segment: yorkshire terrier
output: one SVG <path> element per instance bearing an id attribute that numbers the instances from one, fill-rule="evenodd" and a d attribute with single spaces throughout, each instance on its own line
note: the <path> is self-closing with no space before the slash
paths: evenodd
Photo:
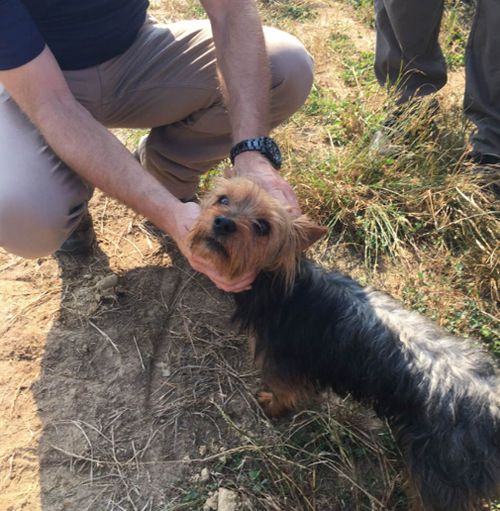
<path id="1" fill-rule="evenodd" d="M 481 500 L 498 495 L 500 487 L 500 385 L 497 370 L 488 357 L 465 341 L 447 333 L 422 316 L 405 310 L 399 303 L 383 293 L 362 286 L 347 276 L 336 272 L 326 272 L 302 255 L 305 249 L 322 236 L 325 230 L 303 216 L 294 219 L 280 203 L 251 181 L 241 178 L 222 180 L 202 201 L 202 214 L 190 234 L 192 251 L 213 262 L 220 273 L 236 277 L 255 267 L 260 272 L 250 290 L 234 295 L 236 304 L 235 321 L 249 334 L 251 351 L 270 392 L 260 392 L 258 399 L 267 415 L 275 417 L 299 408 L 313 394 L 329 388 L 342 396 L 349 394 L 355 399 L 373 406 L 377 414 L 390 425 L 409 470 L 412 484 L 420 496 L 424 509 L 431 511 L 469 511 L 481 509 Z"/>

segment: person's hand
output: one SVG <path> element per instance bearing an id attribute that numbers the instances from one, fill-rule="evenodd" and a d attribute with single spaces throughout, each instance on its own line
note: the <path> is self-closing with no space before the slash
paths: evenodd
<path id="1" fill-rule="evenodd" d="M 250 179 L 263 188 L 286 207 L 290 208 L 290 213 L 294 216 L 300 216 L 300 210 L 296 195 L 291 187 L 280 175 L 274 168 L 266 157 L 254 151 L 250 151 L 239 154 L 236 158 L 232 173 L 234 175 L 244 177 Z"/>
<path id="2" fill-rule="evenodd" d="M 179 249 L 186 258 L 193 269 L 206 275 L 218 288 L 228 292 L 238 293 L 249 289 L 256 276 L 255 270 L 249 272 L 234 279 L 232 279 L 219 273 L 211 262 L 195 255 L 191 250 L 187 241 L 187 237 L 190 230 L 194 225 L 201 212 L 200 206 L 192 201 L 181 205 L 176 213 L 176 226 L 175 231 L 172 235 L 177 244 Z"/>

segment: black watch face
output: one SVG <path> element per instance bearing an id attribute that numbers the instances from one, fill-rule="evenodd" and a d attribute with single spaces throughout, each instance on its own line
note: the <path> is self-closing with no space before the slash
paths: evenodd
<path id="1" fill-rule="evenodd" d="M 245 151 L 258 151 L 266 157 L 276 169 L 280 169 L 282 161 L 281 153 L 276 143 L 270 137 L 260 137 L 257 138 L 245 140 L 237 144 L 231 149 L 230 154 L 231 161 L 234 163 L 235 157 Z"/>

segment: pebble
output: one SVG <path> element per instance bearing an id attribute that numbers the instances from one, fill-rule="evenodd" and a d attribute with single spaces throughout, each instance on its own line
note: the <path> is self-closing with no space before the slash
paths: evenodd
<path id="1" fill-rule="evenodd" d="M 217 511 L 237 511 L 237 504 L 238 496 L 236 492 L 223 488 L 219 488 L 218 497 L 218 504 Z"/>
<path id="2" fill-rule="evenodd" d="M 103 278 L 99 281 L 97 282 L 96 286 L 98 290 L 102 291 L 106 291 L 115 288 L 118 284 L 118 276 L 114 274 L 112 274 Z"/>
<path id="3" fill-rule="evenodd" d="M 200 475 L 200 481 L 203 482 L 207 482 L 210 478 L 210 473 L 208 469 L 209 468 L 203 468 Z"/>
<path id="4" fill-rule="evenodd" d="M 217 511 L 218 509 L 218 492 L 216 491 L 210 496 L 208 498 L 205 502 L 204 506 L 203 507 L 203 511 Z"/>

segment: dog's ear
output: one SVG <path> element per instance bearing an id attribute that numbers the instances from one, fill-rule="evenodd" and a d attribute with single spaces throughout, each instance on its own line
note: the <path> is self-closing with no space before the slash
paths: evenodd
<path id="1" fill-rule="evenodd" d="M 300 251 L 304 251 L 307 249 L 327 233 L 327 228 L 316 224 L 305 215 L 301 215 L 293 220 L 292 224 L 296 235 L 298 238 Z"/>

